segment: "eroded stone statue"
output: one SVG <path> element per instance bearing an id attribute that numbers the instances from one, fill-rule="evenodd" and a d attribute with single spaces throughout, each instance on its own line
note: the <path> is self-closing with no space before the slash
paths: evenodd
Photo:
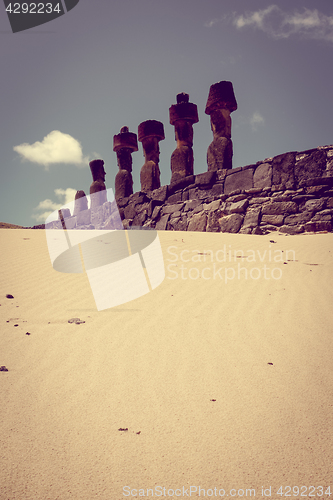
<path id="1" fill-rule="evenodd" d="M 113 149 L 116 153 L 119 170 L 115 179 L 115 199 L 117 200 L 121 198 L 127 197 L 133 194 L 132 165 L 132 154 L 134 151 L 138 151 L 137 134 L 128 131 L 130 130 L 125 126 L 121 128 L 120 133 L 113 137 Z"/>
<path id="2" fill-rule="evenodd" d="M 177 95 L 177 104 L 172 105 L 169 109 L 170 122 L 175 128 L 175 138 L 177 142 L 177 147 L 171 157 L 171 170 L 172 174 L 171 179 L 171 183 L 175 182 L 185 177 L 193 174 L 193 165 L 194 161 L 193 154 L 193 124 L 199 122 L 197 107 L 195 104 L 189 102 L 189 95 L 185 93 L 181 93 Z"/>
<path id="3" fill-rule="evenodd" d="M 138 128 L 138 140 L 142 143 L 145 160 L 145 163 L 141 169 L 140 175 L 141 189 L 142 192 L 148 192 L 160 187 L 160 181 L 159 158 L 160 153 L 159 148 L 159 142 L 165 138 L 163 125 L 161 122 L 154 120 L 148 120 L 140 124 Z"/>
<path id="4" fill-rule="evenodd" d="M 88 209 L 88 204 L 86 196 L 84 191 L 82 190 L 78 191 L 77 190 L 75 197 L 74 210 L 73 215 L 75 216 L 80 212 L 84 210 Z"/>
<path id="5" fill-rule="evenodd" d="M 89 165 L 92 173 L 93 181 L 90 187 L 91 209 L 95 208 L 104 204 L 107 200 L 107 195 L 105 181 L 105 177 L 106 173 L 104 169 L 104 161 L 100 159 L 97 159 L 90 162 Z"/>
<path id="6" fill-rule="evenodd" d="M 206 106 L 205 113 L 210 115 L 211 128 L 213 133 L 213 141 L 209 146 L 207 152 L 207 157 L 208 171 L 212 171 L 224 169 L 231 169 L 232 165 L 233 147 L 231 137 L 231 118 L 230 114 L 237 109 L 237 104 L 234 93 L 232 83 L 228 81 L 221 81 L 211 86 Z"/>

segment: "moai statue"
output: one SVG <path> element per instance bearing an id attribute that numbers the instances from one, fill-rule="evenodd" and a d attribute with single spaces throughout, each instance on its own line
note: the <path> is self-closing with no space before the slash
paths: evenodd
<path id="1" fill-rule="evenodd" d="M 160 155 L 159 146 L 159 141 L 165 139 L 163 125 L 161 122 L 154 120 L 148 120 L 141 123 L 138 128 L 138 139 L 142 144 L 144 153 L 145 163 L 141 169 L 140 175 L 141 189 L 142 192 L 146 192 L 151 191 L 160 187 L 159 153 Z"/>
<path id="2" fill-rule="evenodd" d="M 75 216 L 80 212 L 88 209 L 88 204 L 86 196 L 84 191 L 82 190 L 76 192 L 75 199 L 74 210 L 73 215 Z"/>
<path id="3" fill-rule="evenodd" d="M 175 138 L 177 142 L 177 147 L 171 157 L 171 170 L 172 174 L 171 179 L 171 183 L 175 182 L 185 177 L 193 174 L 193 165 L 194 161 L 193 156 L 193 124 L 199 122 L 197 107 L 195 104 L 189 102 L 189 95 L 185 93 L 181 93 L 177 95 L 177 104 L 172 105 L 169 109 L 170 124 L 175 126 Z"/>
<path id="4" fill-rule="evenodd" d="M 231 137 L 231 119 L 230 114 L 237 109 L 237 104 L 234 93 L 232 83 L 228 81 L 221 81 L 211 86 L 210 89 L 205 111 L 206 114 L 210 115 L 211 128 L 213 133 L 213 141 L 209 146 L 207 152 L 208 171 L 214 171 L 222 169 L 231 169 L 232 165 L 233 147 Z"/>
<path id="5" fill-rule="evenodd" d="M 93 209 L 104 204 L 107 200 L 107 195 L 105 181 L 105 177 L 106 173 L 104 169 L 104 161 L 100 159 L 97 159 L 90 162 L 89 165 L 92 173 L 93 181 L 90 187 L 91 209 Z"/>
<path id="6" fill-rule="evenodd" d="M 129 131 L 128 126 L 121 127 L 120 134 L 113 136 L 113 149 L 116 153 L 119 170 L 115 178 L 115 199 L 118 200 L 121 198 L 127 197 L 133 194 L 132 165 L 132 152 L 138 151 L 137 135 Z"/>

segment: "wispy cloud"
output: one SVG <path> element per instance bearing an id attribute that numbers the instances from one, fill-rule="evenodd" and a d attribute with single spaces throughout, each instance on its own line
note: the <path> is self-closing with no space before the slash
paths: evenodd
<path id="1" fill-rule="evenodd" d="M 285 39 L 294 36 L 311 39 L 315 39 L 333 42 L 333 15 L 327 15 L 315 9 L 312 10 L 305 8 L 301 11 L 286 12 L 276 5 L 273 4 L 265 8 L 241 14 L 235 13 L 224 16 L 220 18 L 215 18 L 204 23 L 204 27 L 211 28 L 218 23 L 225 22 L 233 24 L 238 29 L 250 28 L 260 30 L 275 39 Z"/>
<path id="2" fill-rule="evenodd" d="M 68 134 L 63 133 L 57 130 L 54 130 L 44 137 L 42 141 L 38 141 L 32 144 L 24 143 L 13 148 L 16 152 L 20 154 L 23 160 L 29 161 L 43 166 L 47 171 L 51 164 L 63 163 L 70 164 L 74 164 L 78 166 L 85 166 L 89 163 L 89 158 L 83 156 L 82 149 L 80 142 Z"/>
<path id="3" fill-rule="evenodd" d="M 257 131 L 259 125 L 263 125 L 265 122 L 264 117 L 257 111 L 255 112 L 254 112 L 250 119 L 250 123 L 251 127 L 254 132 Z"/>
<path id="4" fill-rule="evenodd" d="M 270 5 L 269 7 L 240 15 L 234 14 L 232 22 L 237 29 L 242 29 L 246 27 L 251 27 L 262 31 L 273 38 L 278 39 L 285 39 L 290 37 L 296 35 L 306 38 L 322 40 L 333 42 L 333 15 L 329 16 L 320 12 L 316 9 L 311 10 L 306 8 L 301 12 L 294 11 L 292 14 L 284 11 L 275 5 Z"/>
<path id="5" fill-rule="evenodd" d="M 54 190 L 54 192 L 59 201 L 55 202 L 49 199 L 46 199 L 40 202 L 34 210 L 36 213 L 32 214 L 32 218 L 39 222 L 45 222 L 46 219 L 53 211 L 58 210 L 64 205 L 71 202 L 75 199 L 76 190 L 71 188 L 63 189 L 59 188 Z"/>

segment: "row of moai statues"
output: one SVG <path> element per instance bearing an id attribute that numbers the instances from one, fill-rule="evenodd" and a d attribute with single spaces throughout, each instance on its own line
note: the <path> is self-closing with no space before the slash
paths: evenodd
<path id="1" fill-rule="evenodd" d="M 159 151 L 159 142 L 165 139 L 163 123 L 155 120 L 148 120 L 141 123 L 138 128 L 138 136 L 125 126 L 121 128 L 120 133 L 113 137 L 113 150 L 117 156 L 117 161 L 119 170 L 115 179 L 115 196 L 116 200 L 130 196 L 133 192 L 132 167 L 132 153 L 138 151 L 138 139 L 142 144 L 145 162 L 140 171 L 141 192 L 148 192 L 160 187 Z M 205 113 L 210 115 L 211 129 L 213 133 L 213 140 L 207 151 L 207 157 L 208 171 L 213 171 L 232 168 L 233 147 L 231 137 L 231 113 L 237 109 L 237 104 L 234 93 L 232 83 L 228 81 L 221 81 L 211 86 L 206 104 Z M 170 124 L 175 127 L 175 138 L 177 146 L 171 157 L 171 183 L 176 182 L 194 173 L 193 142 L 193 125 L 199 121 L 197 106 L 189 101 L 189 95 L 181 92 L 177 97 L 177 103 L 172 105 L 169 109 Z M 104 160 L 94 160 L 89 163 L 93 179 L 90 189 L 91 209 L 101 205 L 106 201 Z M 86 200 L 84 191 L 78 191 L 75 196 L 77 211 L 86 209 Z"/>

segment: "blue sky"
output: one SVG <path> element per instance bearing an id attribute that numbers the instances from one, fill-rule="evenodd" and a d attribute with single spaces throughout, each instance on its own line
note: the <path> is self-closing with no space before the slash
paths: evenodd
<path id="1" fill-rule="evenodd" d="M 169 123 L 169 107 L 176 102 L 176 93 L 184 92 L 190 93 L 190 101 L 198 105 L 199 123 L 194 125 L 194 171 L 198 174 L 207 170 L 206 151 L 212 139 L 209 118 L 204 112 L 210 85 L 222 80 L 232 80 L 239 109 L 232 114 L 232 136 L 234 147 L 233 167 L 243 166 L 289 151 L 299 151 L 333 143 L 332 83 L 333 79 L 333 3 L 327 0 L 279 1 L 247 0 L 80 0 L 79 4 L 65 15 L 47 24 L 25 31 L 12 34 L 2 1 L 0 5 L 1 108 L 0 159 L 1 165 L 0 221 L 27 226 L 42 223 L 46 215 L 72 199 L 76 190 L 84 190 L 88 195 L 91 178 L 88 161 L 99 157 L 105 161 L 106 186 L 114 188 L 114 179 L 118 170 L 116 156 L 112 149 L 113 136 L 126 124 L 135 133 L 140 122 L 149 119 L 163 121 L 166 139 L 160 143 L 161 185 L 168 184 L 171 176 L 170 157 L 175 148 L 174 129 Z M 138 152 L 133 154 L 134 191 L 140 190 L 139 175 L 144 162 L 141 144 Z"/>

